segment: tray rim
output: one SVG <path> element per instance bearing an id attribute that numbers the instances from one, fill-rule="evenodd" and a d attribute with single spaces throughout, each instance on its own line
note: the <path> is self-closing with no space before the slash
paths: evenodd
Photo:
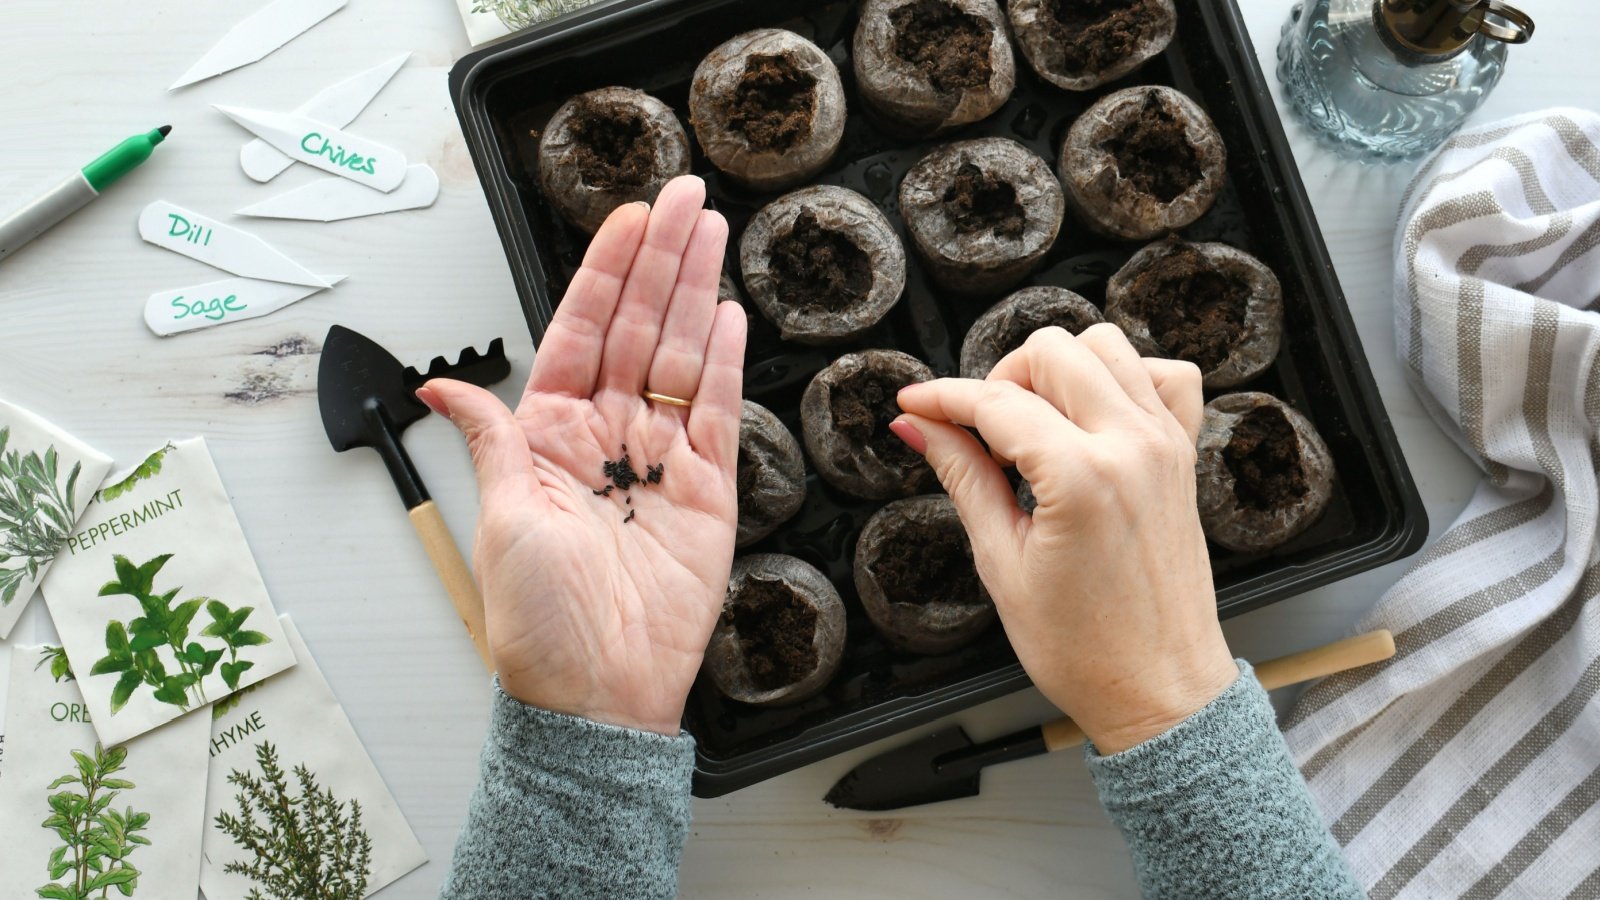
<path id="1" fill-rule="evenodd" d="M 1389 501 L 1388 524 L 1382 536 L 1347 550 L 1315 571 L 1279 570 L 1235 583 L 1217 593 L 1219 618 L 1227 619 L 1410 556 L 1423 546 L 1428 532 L 1427 512 L 1381 396 L 1339 280 L 1237 0 L 1196 0 L 1194 6 L 1213 44 L 1262 165 L 1272 171 L 1284 191 L 1283 202 L 1297 235 L 1284 243 L 1329 302 L 1320 305 L 1323 323 L 1332 327 L 1349 365 L 1340 373 L 1357 395 L 1351 407 L 1373 436 L 1383 469 L 1375 474 L 1379 489 Z M 546 285 L 523 274 L 538 267 L 538 248 L 521 246 L 514 229 L 532 230 L 528 222 L 513 213 L 521 206 L 477 91 L 480 82 L 514 60 L 606 27 L 618 34 L 628 28 L 651 24 L 656 16 L 683 15 L 699 7 L 720 6 L 728 0 L 603 0 L 593 6 L 484 45 L 463 56 L 449 72 L 449 90 L 502 243 L 535 346 L 539 343 L 545 326 L 534 314 L 554 310 Z M 834 720 L 828 735 L 811 739 L 808 731 L 728 761 L 710 758 L 697 748 L 693 794 L 703 798 L 717 797 L 1032 685 L 1019 663 L 1010 663 L 987 673 Z M 865 720 L 837 727 L 852 718 Z"/>

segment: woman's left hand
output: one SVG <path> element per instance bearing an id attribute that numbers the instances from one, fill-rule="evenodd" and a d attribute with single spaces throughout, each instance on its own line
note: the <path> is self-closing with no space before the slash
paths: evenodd
<path id="1" fill-rule="evenodd" d="M 526 391 L 515 413 L 482 388 L 450 380 L 430 380 L 418 396 L 462 430 L 471 452 L 481 495 L 474 568 L 485 600 L 489 647 L 504 690 L 525 703 L 606 723 L 676 736 L 687 696 L 722 605 L 732 562 L 737 514 L 735 483 L 746 319 L 739 304 L 716 302 L 728 227 L 719 213 L 702 210 L 706 190 L 699 178 L 682 177 L 664 187 L 654 208 L 634 203 L 616 210 L 595 236 L 540 345 Z M 649 466 L 664 465 L 662 481 L 597 495 L 611 480 L 601 470 L 626 453 L 641 478 Z M 644 399 L 645 390 L 694 401 L 689 410 Z"/>

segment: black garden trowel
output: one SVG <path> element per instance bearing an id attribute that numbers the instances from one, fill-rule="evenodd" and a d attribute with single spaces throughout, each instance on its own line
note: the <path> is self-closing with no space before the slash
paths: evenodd
<path id="1" fill-rule="evenodd" d="M 350 329 L 336 325 L 331 328 L 324 343 L 318 375 L 318 398 L 323 424 L 333 448 L 340 453 L 355 447 L 371 447 L 379 453 L 408 511 L 409 517 L 486 666 L 491 666 L 485 636 L 483 602 L 468 567 L 399 438 L 406 427 L 428 415 L 430 410 L 414 396 L 416 388 L 433 378 L 453 378 L 486 387 L 506 378 L 511 369 L 501 339 L 494 340 L 485 354 L 466 348 L 455 364 L 437 356 L 425 374 L 404 366 L 377 343 Z"/>

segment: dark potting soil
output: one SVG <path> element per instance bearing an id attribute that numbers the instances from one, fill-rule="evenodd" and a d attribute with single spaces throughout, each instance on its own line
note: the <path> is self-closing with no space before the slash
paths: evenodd
<path id="1" fill-rule="evenodd" d="M 645 126 L 644 118 L 637 113 L 622 107 L 610 107 L 590 102 L 582 102 L 574 115 L 571 126 L 575 144 L 575 163 L 584 182 L 593 188 L 608 189 L 623 187 L 636 188 L 648 183 L 654 174 L 656 144 L 654 136 Z"/>
<path id="2" fill-rule="evenodd" d="M 902 412 L 896 401 L 897 392 L 911 382 L 890 378 L 878 370 L 866 369 L 849 376 L 834 385 L 830 396 L 833 427 L 855 446 L 872 448 L 878 459 L 888 464 L 907 470 L 924 463 L 924 459 L 887 428 Z"/>
<path id="3" fill-rule="evenodd" d="M 943 0 L 915 0 L 888 14 L 895 33 L 893 52 L 921 72 L 939 93 L 949 94 L 986 86 L 993 75 L 990 54 L 993 39 L 993 26 L 989 22 L 960 10 Z"/>
<path id="4" fill-rule="evenodd" d="M 1011 183 L 998 179 L 971 163 L 963 163 L 957 171 L 956 177 L 942 198 L 945 213 L 960 234 L 990 232 L 998 236 L 1015 239 L 1021 237 L 1025 230 L 1026 218 L 1024 209 L 1017 197 L 1016 189 Z"/>
<path id="5" fill-rule="evenodd" d="M 1141 295 L 1137 310 L 1149 323 L 1151 335 L 1169 357 L 1194 363 L 1208 373 L 1226 359 L 1243 334 L 1243 325 L 1251 291 L 1248 284 L 1210 266 L 1202 255 L 1192 250 L 1185 250 L 1160 259 L 1139 276 L 1136 289 Z"/>
<path id="6" fill-rule="evenodd" d="M 1020 348 L 1034 332 L 1052 326 L 1058 326 L 1077 336 L 1092 323 L 1074 315 L 1029 315 L 1013 315 L 1006 319 L 1002 328 L 989 336 L 985 342 L 999 357 L 1003 357 Z"/>
<path id="7" fill-rule="evenodd" d="M 1156 29 L 1162 13 L 1152 0 L 1050 0 L 1046 8 L 1051 15 L 1043 21 L 1050 33 L 1060 44 L 1063 54 L 1061 72 L 1067 75 L 1085 75 L 1105 70 L 1126 58 Z"/>
<path id="8" fill-rule="evenodd" d="M 1141 117 L 1118 135 L 1101 146 L 1116 159 L 1120 175 L 1139 191 L 1153 196 L 1162 203 L 1170 203 L 1203 178 L 1198 155 L 1187 139 L 1183 123 L 1168 111 L 1152 92 L 1146 97 Z"/>
<path id="9" fill-rule="evenodd" d="M 772 242 L 771 270 L 776 280 L 778 300 L 783 304 L 809 311 L 837 312 L 848 308 L 865 298 L 871 291 L 873 279 L 870 257 L 847 234 L 821 227 L 813 211 L 803 210 L 788 233 Z"/>
<path id="10" fill-rule="evenodd" d="M 969 540 L 956 520 L 931 525 L 902 519 L 896 531 L 885 543 L 873 568 L 873 573 L 889 602 L 922 605 L 937 601 L 969 605 L 983 603 Z"/>
<path id="11" fill-rule="evenodd" d="M 1233 428 L 1230 439 L 1223 452 L 1224 463 L 1234 478 L 1237 508 L 1265 511 L 1287 507 L 1301 500 L 1308 488 L 1296 433 L 1282 410 L 1270 405 L 1254 409 L 1239 419 Z"/>
<path id="12" fill-rule="evenodd" d="M 759 476 L 759 466 L 741 445 L 738 453 L 736 474 L 736 490 L 739 501 L 742 505 L 747 502 L 754 490 Z"/>
<path id="13" fill-rule="evenodd" d="M 751 679 L 761 690 L 774 690 L 795 683 L 813 671 L 817 664 L 817 655 L 813 645 L 817 613 L 782 582 L 748 579 L 722 613 L 724 624 L 731 624 L 737 633 Z"/>
<path id="14" fill-rule="evenodd" d="M 787 55 L 752 55 L 746 61 L 744 73 L 726 111 L 729 127 L 743 135 L 748 145 L 756 151 L 782 151 L 791 149 L 804 141 L 811 134 L 817 86 L 815 77 L 801 70 L 793 58 Z"/>

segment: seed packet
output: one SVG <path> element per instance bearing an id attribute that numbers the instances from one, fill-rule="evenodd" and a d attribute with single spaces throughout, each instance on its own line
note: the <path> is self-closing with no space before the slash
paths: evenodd
<path id="1" fill-rule="evenodd" d="M 112 460 L 30 412 L 0 400 L 0 639 L 6 639 L 98 486 L 110 468 Z"/>
<path id="2" fill-rule="evenodd" d="M 167 444 L 126 475 L 102 487 L 74 530 L 43 587 L 44 598 L 74 669 L 98 734 L 107 745 L 120 743 L 292 666 L 295 659 L 203 439 Z"/>
<path id="3" fill-rule="evenodd" d="M 189 717 L 116 747 L 100 742 L 74 676 L 59 648 L 16 646 L 12 655 L 5 731 L 10 736 L 0 788 L 0 816 L 6 838 L 0 841 L 0 897 L 57 900 L 194 897 L 199 879 L 207 755 L 207 722 L 204 716 Z"/>
<path id="4" fill-rule="evenodd" d="M 428 861 L 424 851 L 292 622 L 284 616 L 281 623 L 298 660 L 296 667 L 214 706 L 200 890 L 211 900 L 230 900 L 251 895 L 252 888 L 265 897 L 293 896 L 294 884 L 322 884 L 326 896 L 367 897 Z"/>

